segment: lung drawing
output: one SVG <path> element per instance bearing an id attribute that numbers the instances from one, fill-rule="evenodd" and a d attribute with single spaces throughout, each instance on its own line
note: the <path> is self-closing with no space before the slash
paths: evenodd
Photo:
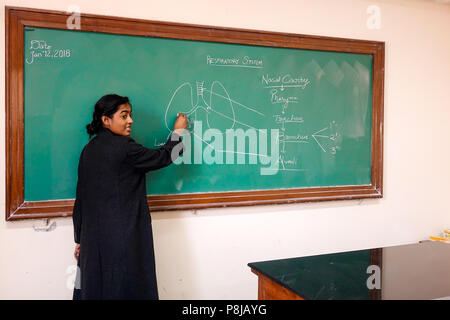
<path id="1" fill-rule="evenodd" d="M 188 129 L 192 129 L 193 121 L 202 121 L 203 128 L 213 128 L 223 130 L 234 127 L 236 123 L 236 117 L 232 101 L 228 92 L 222 84 L 218 81 L 213 81 L 209 90 L 204 87 L 204 81 L 196 81 L 196 94 L 194 97 L 193 86 L 188 82 L 181 84 L 174 92 L 167 106 L 165 116 L 165 121 L 167 129 L 171 131 L 169 124 L 176 118 L 177 113 L 183 113 L 187 115 L 189 119 Z"/>

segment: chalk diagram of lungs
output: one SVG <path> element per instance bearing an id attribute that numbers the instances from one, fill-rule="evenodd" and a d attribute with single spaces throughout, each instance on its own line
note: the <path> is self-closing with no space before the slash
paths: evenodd
<path id="1" fill-rule="evenodd" d="M 204 87 L 204 81 L 196 81 L 196 102 L 194 102 L 194 98 L 193 86 L 188 82 L 181 84 L 174 92 L 167 106 L 165 114 L 165 123 L 168 130 L 172 132 L 171 128 L 167 120 L 173 121 L 176 117 L 177 113 L 183 113 L 188 116 L 188 131 L 193 127 L 193 121 L 200 121 L 209 128 L 221 130 L 232 129 L 237 123 L 248 128 L 254 128 L 254 127 L 237 119 L 234 106 L 239 106 L 263 116 L 264 114 L 237 101 L 233 100 L 228 92 L 221 82 L 217 81 L 213 81 L 209 90 Z M 205 100 L 205 92 L 210 96 Z"/>

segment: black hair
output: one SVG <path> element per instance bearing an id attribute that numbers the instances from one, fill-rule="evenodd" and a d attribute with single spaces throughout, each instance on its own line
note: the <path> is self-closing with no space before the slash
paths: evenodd
<path id="1" fill-rule="evenodd" d="M 128 97 L 123 97 L 116 94 L 107 94 L 100 98 L 95 105 L 93 115 L 93 120 L 86 127 L 88 135 L 91 137 L 99 132 L 103 127 L 103 123 L 101 118 L 103 115 L 107 116 L 111 118 L 113 114 L 117 111 L 120 105 L 127 103 L 129 103 Z"/>

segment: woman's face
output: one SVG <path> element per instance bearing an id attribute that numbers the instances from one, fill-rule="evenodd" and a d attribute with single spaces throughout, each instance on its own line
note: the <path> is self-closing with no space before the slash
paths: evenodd
<path id="1" fill-rule="evenodd" d="M 126 103 L 119 106 L 118 110 L 112 115 L 112 119 L 106 116 L 102 116 L 103 124 L 107 128 L 111 131 L 116 134 L 124 136 L 131 136 L 131 126 L 133 122 L 132 117 L 132 112 L 130 104 Z"/>

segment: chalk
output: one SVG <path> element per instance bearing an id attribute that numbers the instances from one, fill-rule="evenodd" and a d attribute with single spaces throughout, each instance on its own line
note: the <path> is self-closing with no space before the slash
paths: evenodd
<path id="1" fill-rule="evenodd" d="M 449 242 L 449 239 L 440 237 L 429 236 L 430 240 L 434 241 L 445 242 Z"/>

